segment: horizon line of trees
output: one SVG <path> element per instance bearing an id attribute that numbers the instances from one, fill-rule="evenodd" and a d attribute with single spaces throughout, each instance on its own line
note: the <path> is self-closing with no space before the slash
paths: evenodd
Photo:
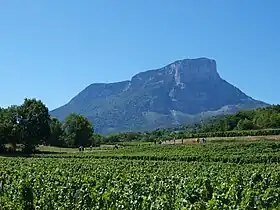
<path id="1" fill-rule="evenodd" d="M 34 152 L 37 146 L 41 144 L 46 145 L 62 147 L 77 147 L 82 146 L 86 147 L 91 146 L 95 147 L 105 143 L 112 143 L 128 141 L 146 141 L 151 142 L 187 138 L 222 136 L 260 135 L 279 135 L 280 131 L 275 131 L 275 129 L 280 129 L 280 105 L 274 105 L 269 107 L 252 110 L 241 111 L 235 114 L 214 118 L 212 120 L 187 126 L 182 130 L 170 129 L 158 129 L 148 132 L 126 132 L 104 136 L 94 132 L 93 124 L 85 117 L 81 115 L 73 113 L 66 117 L 63 123 L 49 115 L 49 111 L 46 105 L 41 100 L 31 99 L 25 99 L 23 103 L 19 106 L 13 105 L 7 108 L 0 108 L 0 152 L 5 151 L 8 144 L 11 151 L 15 151 L 19 144 L 24 152 Z M 264 130 L 265 129 L 273 129 L 271 130 Z"/>

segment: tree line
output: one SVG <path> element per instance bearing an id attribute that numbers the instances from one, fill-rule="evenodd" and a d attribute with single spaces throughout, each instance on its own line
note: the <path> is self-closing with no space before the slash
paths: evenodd
<path id="1" fill-rule="evenodd" d="M 256 110 L 247 110 L 239 111 L 238 113 L 226 116 L 221 119 L 220 118 L 214 119 L 207 124 L 203 124 L 197 128 L 197 132 L 213 132 L 236 131 L 253 130 L 272 129 L 276 129 L 280 128 L 280 105 L 273 105 L 268 107 L 255 109 Z"/>
<path id="2" fill-rule="evenodd" d="M 23 103 L 18 106 L 14 105 L 7 108 L 0 108 L 0 152 L 6 151 L 8 145 L 9 150 L 15 151 L 19 144 L 22 152 L 33 152 L 39 144 L 62 147 L 97 146 L 104 144 L 128 141 L 143 141 L 147 142 L 162 141 L 166 141 L 174 139 L 210 137 L 242 136 L 273 135 L 280 135 L 280 105 L 274 105 L 269 107 L 252 110 L 241 111 L 235 114 L 223 116 L 219 116 L 207 121 L 186 126 L 179 129 L 158 129 L 147 132 L 126 132 L 104 136 L 94 132 L 94 128 L 87 118 L 81 115 L 73 113 L 66 117 L 62 123 L 58 120 L 50 116 L 48 108 L 41 100 L 31 99 L 25 99 Z"/>
<path id="3" fill-rule="evenodd" d="M 104 136 L 94 132 L 93 124 L 85 117 L 81 115 L 73 113 L 66 117 L 62 123 L 57 119 L 49 115 L 49 111 L 46 105 L 41 100 L 31 99 L 25 99 L 23 103 L 19 106 L 15 105 L 5 108 L 0 108 L 0 152 L 5 152 L 8 150 L 12 152 L 16 151 L 18 149 L 23 152 L 30 153 L 35 151 L 38 145 L 45 145 L 61 147 L 78 147 L 80 146 L 87 147 L 91 146 L 96 148 L 102 144 L 114 144 L 118 142 L 131 141 L 148 140 L 143 138 L 144 134 L 139 132 L 130 132 L 114 134 Z"/>
<path id="4" fill-rule="evenodd" d="M 14 151 L 16 150 L 18 145 L 20 145 L 23 152 L 33 152 L 39 144 L 66 147 L 88 146 L 92 145 L 95 146 L 99 144 L 101 140 L 100 135 L 94 133 L 93 126 L 85 117 L 74 113 L 65 118 L 64 123 L 62 123 L 55 118 L 53 118 L 49 115 L 49 111 L 45 104 L 41 100 L 31 99 L 25 99 L 23 103 L 18 106 L 14 105 L 7 108 L 0 108 L 0 151 L 3 152 L 7 149 L 7 145 L 9 145 L 8 149 Z"/>

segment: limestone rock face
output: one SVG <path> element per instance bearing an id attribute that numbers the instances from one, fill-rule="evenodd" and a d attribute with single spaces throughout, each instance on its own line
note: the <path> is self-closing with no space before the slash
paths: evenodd
<path id="1" fill-rule="evenodd" d="M 62 120 L 69 114 L 73 112 L 85 115 L 93 122 L 96 131 L 102 133 L 113 133 L 123 131 L 140 131 L 153 129 L 161 127 L 170 127 L 193 122 L 204 117 L 227 113 L 233 113 L 242 109 L 252 109 L 269 105 L 263 102 L 255 100 L 248 96 L 240 90 L 222 79 L 217 71 L 216 61 L 211 59 L 203 58 L 189 59 L 179 60 L 164 67 L 139 73 L 132 77 L 131 81 L 126 81 L 114 83 L 96 83 L 89 86 L 82 91 L 67 104 L 52 111 L 50 114 Z"/>

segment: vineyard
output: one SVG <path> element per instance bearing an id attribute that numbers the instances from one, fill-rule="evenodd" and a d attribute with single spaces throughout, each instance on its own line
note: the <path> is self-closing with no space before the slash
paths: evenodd
<path id="1" fill-rule="evenodd" d="M 0 209 L 79 209 L 213 209 L 278 209 L 280 202 L 280 142 L 274 141 L 255 141 L 253 142 L 211 143 L 204 145 L 199 144 L 191 145 L 140 145 L 124 147 L 117 150 L 112 150 L 46 154 L 39 154 L 28 157 L 0 157 Z"/>

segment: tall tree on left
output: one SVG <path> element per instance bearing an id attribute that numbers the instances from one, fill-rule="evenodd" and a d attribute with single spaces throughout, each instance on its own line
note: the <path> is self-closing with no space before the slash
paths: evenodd
<path id="1" fill-rule="evenodd" d="M 45 141 L 49 138 L 50 132 L 50 127 L 49 125 L 50 117 L 48 109 L 40 100 L 32 99 L 25 99 L 23 104 L 18 107 L 18 116 L 17 121 L 20 134 L 20 142 L 24 147 L 24 151 L 29 153 L 34 151 L 37 145 Z"/>

